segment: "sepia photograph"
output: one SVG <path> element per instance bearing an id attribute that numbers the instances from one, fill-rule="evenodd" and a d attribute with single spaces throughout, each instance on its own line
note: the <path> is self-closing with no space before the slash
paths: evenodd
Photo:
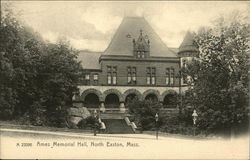
<path id="1" fill-rule="evenodd" d="M 250 106 L 249 102 L 250 50 L 250 2 L 246 1 L 82 1 L 33 0 L 26 1 L 1 0 L 1 7 L 0 41 L 0 159 L 128 159 L 183 159 L 230 160 L 234 159 L 245 160 L 250 159 Z"/>

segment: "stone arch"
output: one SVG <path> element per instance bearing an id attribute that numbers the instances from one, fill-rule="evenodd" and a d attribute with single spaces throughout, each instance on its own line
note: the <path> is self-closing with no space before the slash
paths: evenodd
<path id="1" fill-rule="evenodd" d="M 143 93 L 142 97 L 144 101 L 146 97 L 146 96 L 150 94 L 152 94 L 156 95 L 157 98 L 160 103 L 161 97 L 161 96 L 158 90 L 150 89 L 148 90 L 147 90 Z"/>
<path id="2" fill-rule="evenodd" d="M 161 100 L 160 100 L 162 103 L 166 95 L 170 94 L 174 94 L 175 95 L 176 94 L 177 96 L 177 92 L 173 90 L 167 90 L 163 92 L 161 96 Z"/>
<path id="3" fill-rule="evenodd" d="M 81 94 L 81 98 L 84 102 L 86 96 L 91 93 L 93 93 L 97 95 L 99 99 L 99 101 L 104 101 L 104 99 L 102 93 L 98 90 L 93 88 L 89 88 L 91 89 L 88 89 L 82 92 L 84 93 Z"/>
<path id="4" fill-rule="evenodd" d="M 88 93 L 85 97 L 84 102 L 84 106 L 88 108 L 99 108 L 100 104 L 100 102 L 99 98 L 96 93 Z"/>
<path id="5" fill-rule="evenodd" d="M 109 89 L 103 92 L 103 100 L 105 101 L 106 96 L 112 93 L 112 94 L 116 94 L 118 97 L 120 102 L 124 102 L 124 98 L 119 90 L 115 89 Z"/>
<path id="6" fill-rule="evenodd" d="M 126 97 L 130 94 L 134 94 L 139 97 L 137 98 L 140 100 L 142 100 L 142 95 L 138 90 L 134 89 L 129 89 L 125 91 L 123 95 L 124 99 L 126 99 Z"/>
<path id="7" fill-rule="evenodd" d="M 164 92 L 161 97 L 162 97 L 162 103 L 164 107 L 176 108 L 177 106 L 178 97 L 177 96 L 177 92 L 173 90 L 168 90 Z"/>

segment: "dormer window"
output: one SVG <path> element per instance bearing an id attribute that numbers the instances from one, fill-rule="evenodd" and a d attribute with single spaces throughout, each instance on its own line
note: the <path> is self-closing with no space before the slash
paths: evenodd
<path id="1" fill-rule="evenodd" d="M 134 38 L 133 40 L 134 54 L 134 56 L 137 58 L 145 58 L 149 56 L 150 47 L 149 43 L 150 43 L 147 35 L 143 35 L 142 32 L 142 30 L 140 30 L 140 34 L 137 40 L 137 42 Z"/>
<path id="2" fill-rule="evenodd" d="M 145 57 L 145 53 L 143 52 L 141 52 L 141 58 L 144 58 Z"/>
<path id="3" fill-rule="evenodd" d="M 141 58 L 141 52 L 139 50 L 137 53 L 137 58 Z"/>

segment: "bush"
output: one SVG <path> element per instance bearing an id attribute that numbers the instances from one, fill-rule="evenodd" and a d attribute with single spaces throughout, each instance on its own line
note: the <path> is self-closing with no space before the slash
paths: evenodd
<path id="1" fill-rule="evenodd" d="M 30 115 L 29 118 L 29 119 L 31 123 L 32 124 L 36 126 L 40 126 L 45 124 L 46 121 L 45 108 L 40 102 L 37 101 L 35 102 L 31 105 L 31 107 L 29 115 Z"/>
<path id="2" fill-rule="evenodd" d="M 78 124 L 78 126 L 77 124 L 78 128 L 83 129 L 93 129 L 94 127 L 95 122 L 95 118 L 92 116 L 87 117 L 86 119 L 82 119 Z M 96 125 L 99 125 L 99 123 L 96 123 Z"/>
<path id="3" fill-rule="evenodd" d="M 158 103 L 150 101 L 139 101 L 138 99 L 134 99 L 130 101 L 129 100 L 127 107 L 128 105 L 129 111 L 130 113 L 135 115 L 133 120 L 137 125 L 137 126 L 143 130 L 155 130 L 156 126 L 155 119 L 156 112 L 158 114 L 161 107 L 162 106 Z M 158 128 L 159 127 L 162 125 L 162 119 L 159 114 Z"/>

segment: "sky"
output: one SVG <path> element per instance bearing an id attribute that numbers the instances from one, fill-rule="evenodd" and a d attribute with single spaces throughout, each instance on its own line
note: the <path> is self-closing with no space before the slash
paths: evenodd
<path id="1" fill-rule="evenodd" d="M 21 21 L 32 28 L 37 32 L 41 34 L 44 39 L 54 43 L 58 40 L 59 37 L 64 37 L 70 41 L 71 45 L 77 49 L 96 51 L 104 51 L 107 47 L 124 16 L 143 16 L 162 39 L 168 47 L 178 48 L 183 39 L 185 34 L 188 30 L 193 31 L 197 31 L 202 26 L 211 26 L 213 21 L 219 16 L 232 14 L 231 13 L 236 10 L 241 11 L 250 15 L 250 2 L 222 1 L 218 2 L 214 1 L 209 2 L 207 1 L 183 1 L 164 1 L 154 2 L 146 1 L 142 2 L 130 1 L 114 1 L 116 2 L 108 1 L 54 1 L 11 1 L 14 12 L 18 13 Z"/>

